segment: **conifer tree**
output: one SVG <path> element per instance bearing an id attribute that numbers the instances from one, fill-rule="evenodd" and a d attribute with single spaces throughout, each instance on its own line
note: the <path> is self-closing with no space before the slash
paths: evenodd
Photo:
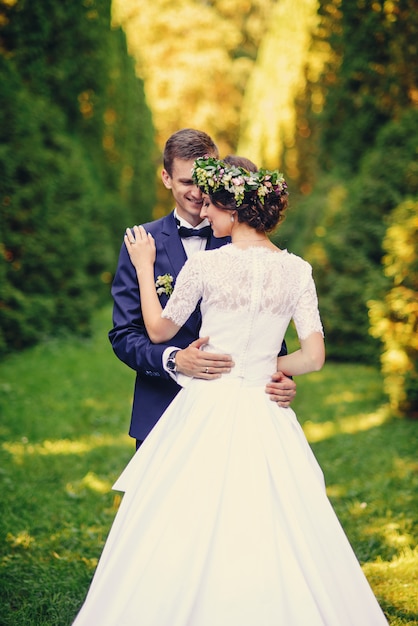
<path id="1" fill-rule="evenodd" d="M 109 286 L 125 226 L 150 219 L 155 196 L 153 183 L 155 166 L 153 131 L 150 113 L 146 105 L 141 81 L 135 76 L 133 60 L 127 54 L 125 38 L 121 30 L 110 25 L 110 0 L 90 0 L 84 3 L 57 3 L 51 0 L 40 3 L 18 0 L 14 2 L 0 0 L 1 45 L 0 56 L 0 167 L 4 174 L 0 181 L 0 193 L 2 266 L 0 272 L 0 318 L 2 333 L 0 352 L 24 347 L 63 330 L 88 332 L 92 311 L 105 298 L 109 302 Z"/>

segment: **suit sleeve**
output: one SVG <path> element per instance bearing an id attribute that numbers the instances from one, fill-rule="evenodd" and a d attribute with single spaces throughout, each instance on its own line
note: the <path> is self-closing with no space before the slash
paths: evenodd
<path id="1" fill-rule="evenodd" d="M 283 340 L 282 344 L 281 349 L 278 355 L 280 358 L 280 356 L 284 356 L 288 354 L 287 345 L 285 340 Z"/>
<path id="2" fill-rule="evenodd" d="M 119 359 L 134 370 L 143 374 L 153 376 L 158 375 L 165 378 L 169 378 L 168 373 L 163 369 L 162 360 L 162 354 L 169 344 L 153 344 L 148 337 L 143 320 L 140 301 L 140 295 L 136 273 L 130 259 L 124 243 L 121 248 L 117 269 L 112 286 L 112 296 L 114 301 L 113 312 L 113 327 L 108 334 L 113 350 Z"/>

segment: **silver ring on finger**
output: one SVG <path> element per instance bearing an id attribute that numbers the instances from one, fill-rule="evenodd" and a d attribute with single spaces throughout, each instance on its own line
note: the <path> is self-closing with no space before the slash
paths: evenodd
<path id="1" fill-rule="evenodd" d="M 210 368 L 206 367 L 205 372 L 207 375 L 209 373 L 209 369 Z"/>

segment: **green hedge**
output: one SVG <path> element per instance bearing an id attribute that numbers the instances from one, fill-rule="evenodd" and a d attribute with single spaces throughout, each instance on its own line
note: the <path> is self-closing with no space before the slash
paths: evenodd
<path id="1" fill-rule="evenodd" d="M 418 235 L 418 200 L 409 199 L 400 204 L 392 213 L 384 240 L 384 271 L 390 286 L 382 301 L 369 301 L 371 324 L 371 334 L 381 339 L 383 343 L 381 360 L 385 389 L 389 397 L 392 408 L 397 412 L 414 417 L 418 417 L 418 255 L 417 247 Z"/>
<path id="2" fill-rule="evenodd" d="M 416 153 L 418 142 L 418 110 L 410 109 L 383 127 L 359 164 L 357 175 L 343 179 L 336 171 L 321 176 L 312 194 L 305 198 L 292 195 L 288 218 L 278 232 L 277 240 L 283 246 L 290 245 L 291 249 L 311 262 L 313 266 L 327 342 L 327 357 L 334 360 L 377 363 L 382 347 L 378 338 L 369 334 L 368 300 L 382 300 L 390 285 L 382 270 L 383 244 L 388 222 L 397 206 L 405 200 L 418 195 L 418 173 Z"/>
<path id="3" fill-rule="evenodd" d="M 360 164 L 359 173 L 344 185 L 345 193 L 340 212 L 333 214 L 332 224 L 327 227 L 328 234 L 321 239 L 327 263 L 314 263 L 319 281 L 319 289 L 323 297 L 323 310 L 328 322 L 328 337 L 330 345 L 330 356 L 344 360 L 361 359 L 367 362 L 372 362 L 377 359 L 381 348 L 380 343 L 370 336 L 367 301 L 371 299 L 381 298 L 389 287 L 382 270 L 383 242 L 389 218 L 394 210 L 405 199 L 418 194 L 418 171 L 416 165 L 416 147 L 418 143 L 418 110 L 406 110 L 402 117 L 389 123 L 380 130 L 373 147 L 369 150 Z"/>
<path id="4" fill-rule="evenodd" d="M 64 115 L 49 102 L 28 92 L 15 74 L 12 80 L 7 81 L 8 91 L 3 88 L 0 121 L 1 135 L 0 168 L 4 175 L 2 182 L 2 200 L 0 211 L 3 269 L 1 277 L 1 301 L 0 310 L 1 332 L 0 347 L 19 350 L 46 335 L 54 334 L 61 329 L 84 332 L 88 330 L 90 317 L 100 292 L 98 281 L 100 273 L 106 270 L 113 257 L 109 234 L 99 223 L 92 233 L 93 220 L 100 213 L 102 191 L 86 170 L 86 159 L 78 142 L 66 133 Z"/>
<path id="5" fill-rule="evenodd" d="M 141 81 L 135 76 L 133 60 L 128 56 L 124 34 L 110 25 L 110 0 L 92 0 L 87 3 L 57 3 L 52 0 L 36 3 L 19 0 L 13 4 L 0 1 L 1 47 L 0 56 L 0 205 L 0 354 L 26 347 L 48 336 L 67 331 L 83 334 L 89 332 L 92 310 L 109 295 L 109 288 L 125 226 L 150 219 L 155 198 L 154 132 Z"/>

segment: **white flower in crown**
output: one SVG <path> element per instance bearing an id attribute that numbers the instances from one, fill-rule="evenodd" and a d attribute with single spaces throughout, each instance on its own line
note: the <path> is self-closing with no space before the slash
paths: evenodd
<path id="1" fill-rule="evenodd" d="M 159 295 L 166 294 L 169 298 L 173 291 L 173 282 L 174 280 L 172 275 L 168 274 L 159 275 L 155 283 L 157 294 Z"/>

